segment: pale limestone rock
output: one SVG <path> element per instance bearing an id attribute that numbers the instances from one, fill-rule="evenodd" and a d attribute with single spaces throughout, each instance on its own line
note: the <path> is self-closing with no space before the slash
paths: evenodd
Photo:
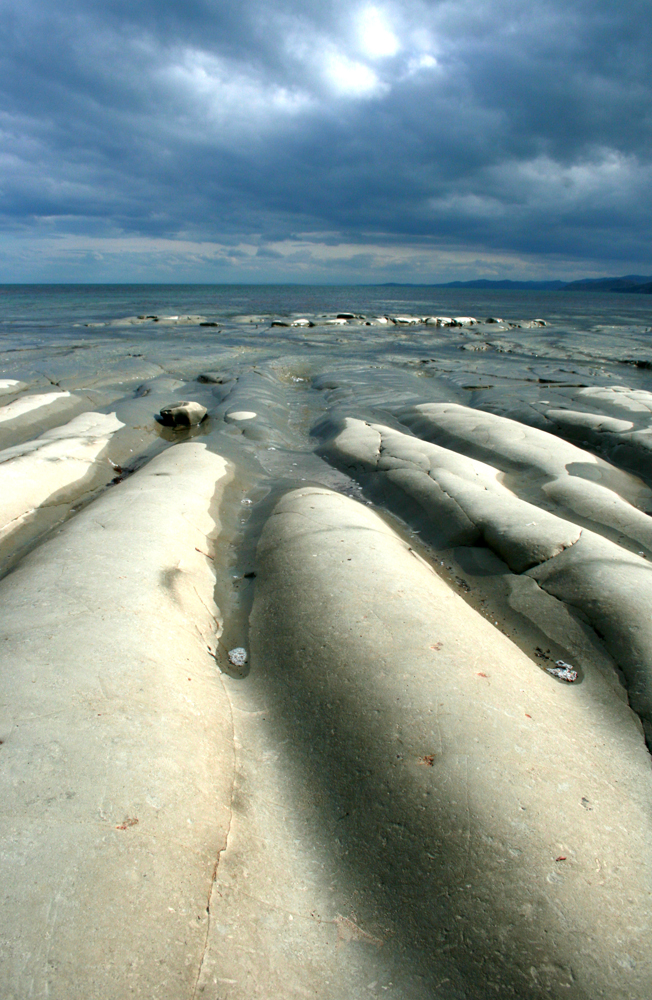
<path id="1" fill-rule="evenodd" d="M 195 442 L 172 447 L 120 486 L 108 492 L 29 556 L 1 585 L 0 703 L 10 708 L 11 720 L 5 719 L 0 778 L 0 883 L 4 903 L 0 916 L 3 951 L 0 992 L 3 998 L 48 997 L 52 1000 L 122 1000 L 126 997 L 171 1000 L 192 996 L 202 964 L 208 921 L 207 906 L 217 863 L 227 841 L 231 812 L 234 752 L 230 706 L 215 667 L 219 613 L 213 603 L 214 572 L 204 553 L 217 527 L 209 510 L 228 478 L 227 462 Z"/>
<path id="2" fill-rule="evenodd" d="M 0 543 L 4 541 L 34 515 L 35 511 L 52 500 L 59 492 L 72 487 L 87 476 L 91 468 L 105 450 L 112 435 L 124 425 L 115 415 L 88 412 L 76 417 L 66 425 L 47 432 L 36 439 L 0 452 Z"/>
<path id="3" fill-rule="evenodd" d="M 211 908 L 215 921 L 200 985 L 227 977 L 231 1000 L 248 1000 L 259 961 L 267 968 L 266 995 L 273 998 L 312 993 L 329 1000 L 362 994 L 370 982 L 392 983 L 397 996 L 428 998 L 445 978 L 456 995 L 480 996 L 478 984 L 492 983 L 497 996 L 521 996 L 524 982 L 532 996 L 646 1000 L 652 984 L 649 948 L 652 871 L 652 776 L 636 719 L 598 675 L 567 685 L 547 675 L 463 601 L 377 515 L 354 501 L 318 488 L 291 491 L 277 503 L 260 539 L 251 637 L 253 705 L 232 681 L 243 745 L 239 781 L 266 800 L 262 818 L 249 806 L 233 820 L 233 850 L 223 857 Z M 249 973 L 243 977 L 238 941 L 246 950 Z"/>

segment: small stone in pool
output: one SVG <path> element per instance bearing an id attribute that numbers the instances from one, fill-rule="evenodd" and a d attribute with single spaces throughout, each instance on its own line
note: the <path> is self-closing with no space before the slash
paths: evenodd
<path id="1" fill-rule="evenodd" d="M 240 667 L 244 666 L 248 657 L 247 651 L 242 647 L 236 647 L 228 652 L 228 658 L 232 665 Z"/>

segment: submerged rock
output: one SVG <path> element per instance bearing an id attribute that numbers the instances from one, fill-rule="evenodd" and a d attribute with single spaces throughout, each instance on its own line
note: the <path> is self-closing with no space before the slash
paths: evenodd
<path id="1" fill-rule="evenodd" d="M 236 379 L 232 374 L 226 374 L 223 372 L 215 371 L 217 372 L 209 371 L 201 373 L 197 376 L 196 381 L 202 384 L 208 384 L 223 385 L 231 383 L 235 383 Z"/>

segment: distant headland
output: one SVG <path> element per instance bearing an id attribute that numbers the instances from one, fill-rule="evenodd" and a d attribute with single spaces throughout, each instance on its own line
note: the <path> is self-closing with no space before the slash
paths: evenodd
<path id="1" fill-rule="evenodd" d="M 571 282 L 564 282 L 559 280 L 549 281 L 519 281 L 482 279 L 429 284 L 428 287 L 509 290 L 547 290 L 636 293 L 652 294 L 652 276 L 627 275 L 620 277 L 606 277 L 594 279 L 584 279 Z M 417 287 L 415 283 L 385 282 L 381 287 Z"/>

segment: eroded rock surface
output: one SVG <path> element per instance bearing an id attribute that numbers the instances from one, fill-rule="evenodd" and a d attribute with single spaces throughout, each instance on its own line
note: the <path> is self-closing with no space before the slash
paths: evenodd
<path id="1" fill-rule="evenodd" d="M 652 623 L 646 609 L 652 608 L 652 567 L 644 557 L 582 526 L 583 514 L 593 514 L 594 523 L 607 526 L 631 543 L 651 545 L 650 518 L 627 502 L 617 491 L 634 495 L 642 486 L 618 469 L 571 445 L 559 444 L 554 437 L 536 429 L 522 428 L 510 420 L 455 405 L 426 404 L 398 412 L 400 419 L 430 440 L 351 418 L 320 426 L 327 439 L 322 449 L 328 458 L 358 474 L 373 496 L 383 494 L 401 517 L 416 525 L 435 548 L 487 545 L 515 574 L 529 573 L 544 590 L 578 610 L 599 634 L 626 677 L 631 704 L 643 719 L 649 742 L 652 738 Z M 506 485 L 535 498 L 539 490 L 549 507 L 559 498 L 565 514 L 581 513 L 576 523 L 517 497 Z M 479 458 L 496 460 L 498 467 L 490 466 Z M 465 449 L 473 458 L 453 449 Z"/>
<path id="2" fill-rule="evenodd" d="M 630 332 L 627 351 L 607 328 L 569 330 L 501 307 L 469 302 L 401 303 L 400 298 L 375 307 L 306 308 L 225 314 L 208 301 L 101 318 L 79 338 L 3 355 L 0 474 L 2 480 L 0 707 L 2 998 L 214 1000 L 387 997 L 403 1000 L 571 997 L 577 1000 L 650 1000 L 651 794 L 652 699 L 650 411 L 645 329 Z M 155 418 L 174 399 L 210 418 L 186 427 L 163 427 Z"/>

